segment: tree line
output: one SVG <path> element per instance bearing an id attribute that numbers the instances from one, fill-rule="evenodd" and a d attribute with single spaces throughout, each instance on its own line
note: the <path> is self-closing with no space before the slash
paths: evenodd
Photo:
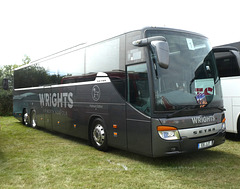
<path id="1" fill-rule="evenodd" d="M 15 64 L 13 65 L 5 65 L 0 67 L 0 116 L 7 116 L 12 115 L 13 107 L 13 89 L 14 81 L 13 83 L 14 73 L 14 69 L 26 64 L 29 64 L 31 60 L 29 56 L 25 55 L 23 59 L 22 60 L 22 64 L 20 65 Z M 8 90 L 4 90 L 3 87 L 3 82 L 5 78 L 6 80 L 7 78 L 9 87 Z"/>

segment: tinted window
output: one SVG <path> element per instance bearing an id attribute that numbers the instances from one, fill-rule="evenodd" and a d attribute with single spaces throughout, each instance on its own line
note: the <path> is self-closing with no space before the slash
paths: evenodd
<path id="1" fill-rule="evenodd" d="M 35 64 L 30 66 L 14 71 L 14 84 L 15 88 L 19 88 L 34 87 L 42 86 L 46 85 L 59 83 L 61 81 L 61 77 L 57 74 L 56 74 L 52 71 L 47 70 L 46 68 L 41 65 L 41 67 L 39 64 Z"/>
<path id="2" fill-rule="evenodd" d="M 119 62 L 120 39 L 118 38 L 116 39 L 112 39 L 112 40 L 101 43 L 91 46 L 86 49 L 86 73 L 97 72 L 101 71 L 103 72 L 117 70 L 120 68 Z"/>
<path id="3" fill-rule="evenodd" d="M 134 40 L 135 41 L 138 40 L 142 38 L 141 32 L 139 31 L 135 31 L 137 32 L 128 33 L 126 36 L 126 60 L 127 64 L 131 64 L 135 63 L 144 62 L 145 60 L 144 52 L 144 48 L 142 47 L 137 47 L 132 44 Z"/>
<path id="4" fill-rule="evenodd" d="M 58 74 L 63 77 L 66 76 L 76 76 L 84 74 L 84 49 L 80 49 L 82 50 L 75 51 L 62 56 L 56 59 L 53 59 L 53 62 L 49 64 L 51 64 L 53 70 L 57 69 L 57 74 Z"/>
<path id="5" fill-rule="evenodd" d="M 230 53 L 215 53 L 216 57 L 216 61 L 219 74 L 220 77 L 224 77 L 239 76 L 240 74 L 240 72 L 237 60 L 235 56 Z M 224 56 L 221 56 L 222 55 Z"/>
<path id="6" fill-rule="evenodd" d="M 110 74 L 111 72 L 116 73 L 117 71 L 124 72 L 125 68 L 125 38 L 126 37 L 122 36 L 117 38 L 112 39 L 90 46 L 60 55 L 56 54 L 54 56 L 27 67 L 15 70 L 14 77 L 15 77 L 14 84 L 15 88 L 22 88 L 43 86 L 45 85 L 60 84 L 91 81 L 95 79 L 97 72 L 107 72 Z M 125 91 L 119 89 L 125 86 L 125 78 L 122 73 L 120 78 L 115 73 L 114 77 L 110 77 L 113 83 L 123 96 L 125 96 Z"/>
<path id="7" fill-rule="evenodd" d="M 128 80 L 128 102 L 132 104 L 135 108 L 144 113 L 148 115 L 150 114 L 150 105 L 149 86 L 148 82 L 147 65 L 145 64 L 139 64 L 137 65 L 128 66 L 127 68 Z"/>
<path id="8" fill-rule="evenodd" d="M 53 84 L 60 84 L 65 77 L 69 78 L 78 75 L 82 75 L 84 72 L 84 52 L 83 50 L 79 50 L 70 53 L 49 59 L 46 61 L 29 66 L 15 71 L 14 74 L 14 84 L 15 88 L 20 88 L 35 87 Z M 77 81 L 69 79 L 73 82 Z"/>

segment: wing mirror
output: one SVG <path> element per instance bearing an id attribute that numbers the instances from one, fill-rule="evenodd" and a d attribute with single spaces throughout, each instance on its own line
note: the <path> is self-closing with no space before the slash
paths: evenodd
<path id="1" fill-rule="evenodd" d="M 164 37 L 160 36 L 154 36 L 156 37 L 151 37 L 138 40 L 132 42 L 134 43 L 131 43 L 135 46 L 141 47 L 149 45 L 151 45 L 153 49 L 154 53 L 154 54 L 156 57 L 157 62 L 161 68 L 167 69 L 169 65 L 169 47 L 168 43 Z"/>
<path id="2" fill-rule="evenodd" d="M 169 65 L 169 47 L 167 42 L 163 41 L 152 41 L 151 44 L 155 51 L 157 61 L 160 67 L 163 67 L 161 68 L 167 69 Z"/>

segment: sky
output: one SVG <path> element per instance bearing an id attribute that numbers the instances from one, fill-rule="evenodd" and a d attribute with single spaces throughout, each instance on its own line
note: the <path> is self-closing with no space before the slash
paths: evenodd
<path id="1" fill-rule="evenodd" d="M 154 26 L 175 28 L 192 31 L 203 34 L 209 38 L 212 46 L 215 46 L 240 41 L 239 8 L 240 0 L 142 0 L 0 0 L 0 66 L 12 64 L 22 64 L 22 60 L 26 54 L 33 61 L 38 59 L 81 43 L 88 43 L 105 39 L 136 29 L 142 28 L 146 26 Z"/>

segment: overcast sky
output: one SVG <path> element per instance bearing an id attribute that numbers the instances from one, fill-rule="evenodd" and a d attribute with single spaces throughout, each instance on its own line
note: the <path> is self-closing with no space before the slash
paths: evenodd
<path id="1" fill-rule="evenodd" d="M 84 42 L 90 42 L 114 36 L 122 33 L 147 26 L 153 26 L 168 27 L 193 31 L 203 34 L 209 38 L 213 46 L 240 41 L 240 27 L 239 22 L 240 0 L 0 0 L 0 65 L 15 64 L 21 64 L 25 54 L 34 60 Z"/>

